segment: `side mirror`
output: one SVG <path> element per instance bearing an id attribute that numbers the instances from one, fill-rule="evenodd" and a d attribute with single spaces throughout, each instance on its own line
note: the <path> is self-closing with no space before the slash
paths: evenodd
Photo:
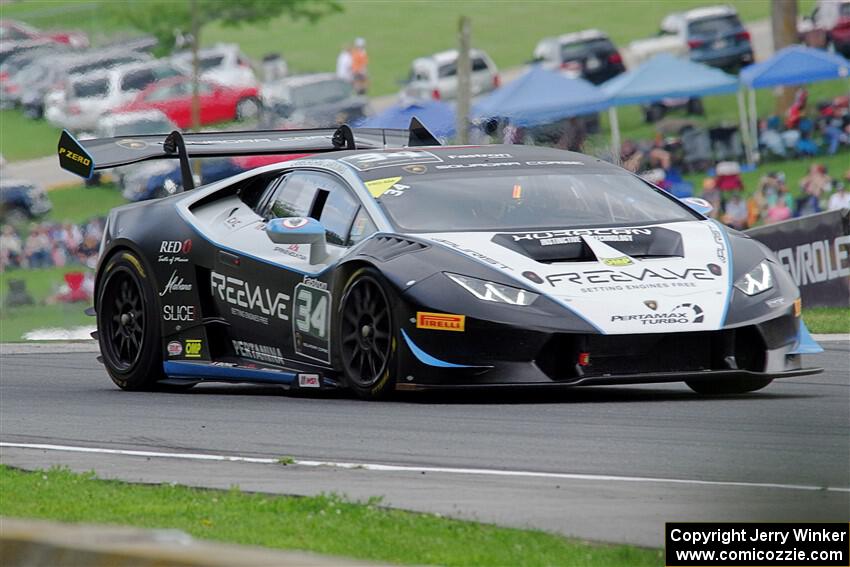
<path id="1" fill-rule="evenodd" d="M 283 245 L 309 245 L 309 261 L 310 265 L 322 263 L 327 257 L 326 242 L 326 229 L 320 222 L 312 218 L 298 217 L 274 218 L 266 224 L 265 232 L 272 242 Z M 294 257 L 301 256 L 300 250 L 291 250 Z"/>
<path id="2" fill-rule="evenodd" d="M 707 217 L 713 209 L 712 204 L 708 201 L 704 199 L 695 197 L 687 197 L 680 200 L 685 204 L 692 209 L 701 214 Z"/>

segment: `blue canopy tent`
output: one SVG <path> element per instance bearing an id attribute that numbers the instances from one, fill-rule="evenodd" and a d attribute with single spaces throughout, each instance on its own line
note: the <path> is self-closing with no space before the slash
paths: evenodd
<path id="1" fill-rule="evenodd" d="M 682 98 L 732 93 L 739 90 L 739 84 L 737 78 L 718 69 L 686 59 L 677 58 L 667 53 L 657 55 L 636 68 L 611 79 L 600 86 L 611 104 L 609 112 L 612 132 L 612 145 L 615 155 L 619 155 L 620 135 L 616 106 L 654 103 L 666 98 Z M 743 135 L 747 135 L 744 100 L 739 92 L 739 112 Z"/>
<path id="2" fill-rule="evenodd" d="M 380 113 L 361 120 L 356 126 L 360 127 L 383 128 L 398 128 L 407 129 L 414 116 L 434 134 L 441 138 L 451 138 L 455 133 L 455 110 L 447 103 L 436 101 L 424 101 L 405 105 L 397 105 L 389 107 Z"/>
<path id="3" fill-rule="evenodd" d="M 567 78 L 559 73 L 534 66 L 521 77 L 494 91 L 475 104 L 472 110 L 472 115 L 475 120 L 484 120 L 492 118 L 506 119 L 516 126 L 530 127 L 551 123 L 565 118 L 598 112 L 607 108 L 608 104 L 604 95 L 599 88 L 584 80 Z"/>
<path id="4" fill-rule="evenodd" d="M 794 45 L 782 49 L 774 54 L 770 59 L 750 65 L 742 69 L 740 75 L 741 82 L 751 89 L 755 89 L 779 86 L 798 85 L 820 81 L 844 78 L 850 78 L 850 61 L 838 54 L 799 45 Z"/>
<path id="5" fill-rule="evenodd" d="M 826 80 L 850 78 L 850 61 L 838 54 L 799 45 L 793 45 L 780 50 L 767 60 L 747 66 L 740 73 L 741 82 L 749 89 L 750 126 L 755 144 L 757 133 L 757 114 L 755 89 L 782 86 L 793 86 Z"/>

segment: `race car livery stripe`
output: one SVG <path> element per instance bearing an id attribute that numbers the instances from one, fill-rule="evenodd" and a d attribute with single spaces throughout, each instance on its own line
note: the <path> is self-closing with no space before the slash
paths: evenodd
<path id="1" fill-rule="evenodd" d="M 296 374 L 288 372 L 268 370 L 216 366 L 208 364 L 191 362 L 165 361 L 164 366 L 164 371 L 167 376 L 174 377 L 190 377 L 194 378 L 237 381 L 242 380 L 249 380 L 253 382 L 262 382 L 288 384 L 292 383 L 298 378 Z"/>
<path id="2" fill-rule="evenodd" d="M 442 368 L 478 368 L 478 366 L 462 365 L 448 362 L 435 358 L 418 347 L 408 335 L 403 328 L 401 331 L 407 345 L 416 358 L 421 362 L 427 365 Z"/>
<path id="3" fill-rule="evenodd" d="M 714 219 L 710 219 L 717 227 L 723 238 L 724 243 L 728 260 L 728 264 L 726 268 L 728 276 L 728 286 L 722 315 L 720 321 L 721 328 L 725 325 L 729 307 L 731 303 L 734 291 L 733 287 L 734 283 L 733 253 L 725 227 L 718 221 Z"/>

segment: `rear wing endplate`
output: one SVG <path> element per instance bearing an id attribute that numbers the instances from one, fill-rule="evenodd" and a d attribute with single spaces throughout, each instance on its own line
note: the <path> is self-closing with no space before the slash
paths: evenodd
<path id="1" fill-rule="evenodd" d="M 95 171 L 156 159 L 179 159 L 184 190 L 194 187 L 189 158 L 316 153 L 321 153 L 345 150 L 398 148 L 441 145 L 436 137 L 414 117 L 408 129 L 351 128 L 347 124 L 335 129 L 300 129 L 296 130 L 189 133 L 173 132 L 167 135 L 144 135 L 129 137 L 77 140 L 67 131 L 62 132 L 58 146 L 59 167 L 89 180 Z"/>

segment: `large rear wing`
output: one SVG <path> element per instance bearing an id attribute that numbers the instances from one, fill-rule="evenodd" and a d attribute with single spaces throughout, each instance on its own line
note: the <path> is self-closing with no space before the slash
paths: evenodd
<path id="1" fill-rule="evenodd" d="M 95 171 L 156 159 L 179 159 L 184 190 L 194 188 L 190 158 L 319 153 L 359 149 L 377 149 L 440 145 L 439 141 L 414 117 L 408 129 L 351 128 L 347 124 L 335 129 L 314 129 L 189 133 L 173 132 L 167 135 L 143 135 L 128 137 L 77 140 L 67 131 L 62 132 L 58 146 L 59 167 L 89 180 Z"/>

